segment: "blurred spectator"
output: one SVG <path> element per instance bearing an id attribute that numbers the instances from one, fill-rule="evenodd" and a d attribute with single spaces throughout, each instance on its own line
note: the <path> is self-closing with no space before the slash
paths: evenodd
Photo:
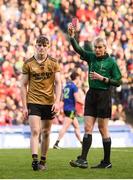
<path id="1" fill-rule="evenodd" d="M 126 114 L 124 108 L 122 104 L 117 104 L 119 105 L 113 105 L 112 108 L 112 118 L 110 118 L 114 121 L 111 123 L 110 121 L 110 124 L 125 125 L 123 124 L 127 123 Z"/>
<path id="2" fill-rule="evenodd" d="M 111 119 L 114 121 L 118 120 L 118 116 L 117 105 L 113 104 L 112 107 L 112 115 Z"/>
<path id="3" fill-rule="evenodd" d="M 112 118 L 110 118 L 114 121 L 120 120 L 121 121 L 126 122 L 126 116 L 124 108 L 122 104 L 114 105 L 116 104 L 112 105 Z"/>
<path id="4" fill-rule="evenodd" d="M 125 122 L 126 120 L 126 115 L 122 104 L 118 104 L 118 119 Z"/>

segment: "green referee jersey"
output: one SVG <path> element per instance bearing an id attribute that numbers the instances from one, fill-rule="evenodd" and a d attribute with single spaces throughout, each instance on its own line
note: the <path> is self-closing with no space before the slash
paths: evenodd
<path id="1" fill-rule="evenodd" d="M 122 77 L 121 73 L 117 64 L 115 60 L 107 54 L 105 56 L 101 57 L 96 57 L 95 53 L 91 52 L 92 51 L 87 51 L 79 46 L 75 39 L 74 38 L 70 38 L 71 43 L 75 51 L 80 55 L 82 60 L 85 60 L 88 64 L 88 70 L 89 72 L 94 71 L 101 75 L 110 79 L 115 82 L 120 81 Z M 108 82 L 108 84 L 102 81 L 98 80 L 93 80 L 88 77 L 89 83 L 89 87 L 91 88 L 98 89 L 102 89 L 104 90 L 109 89 L 110 85 Z M 89 73 L 88 74 L 89 76 Z"/>

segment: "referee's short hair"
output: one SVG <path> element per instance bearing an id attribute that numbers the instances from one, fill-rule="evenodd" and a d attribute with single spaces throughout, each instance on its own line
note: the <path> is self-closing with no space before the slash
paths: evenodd
<path id="1" fill-rule="evenodd" d="M 99 37 L 96 37 L 94 41 L 94 45 L 96 45 L 96 44 L 101 42 L 105 47 L 107 46 L 107 42 L 105 38 L 101 37 L 97 36 Z"/>
<path id="2" fill-rule="evenodd" d="M 79 75 L 77 72 L 73 71 L 70 76 L 71 80 L 75 80 Z"/>

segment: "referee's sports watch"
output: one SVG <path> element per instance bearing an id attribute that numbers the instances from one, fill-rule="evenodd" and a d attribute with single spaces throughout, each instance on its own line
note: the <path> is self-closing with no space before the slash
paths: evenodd
<path id="1" fill-rule="evenodd" d="M 106 80 L 105 76 L 102 81 L 105 82 Z"/>

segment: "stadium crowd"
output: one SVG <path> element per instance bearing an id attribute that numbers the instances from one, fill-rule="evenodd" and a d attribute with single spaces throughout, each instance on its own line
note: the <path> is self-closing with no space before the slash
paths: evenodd
<path id="1" fill-rule="evenodd" d="M 34 49 L 34 41 L 39 34 L 45 34 L 52 42 L 51 47 L 49 50 L 49 54 L 59 60 L 61 69 L 61 79 L 64 86 L 70 73 L 75 67 L 80 75 L 80 92 L 83 97 L 89 85 L 87 83 L 87 64 L 79 59 L 80 58 L 73 50 L 68 40 L 67 30 L 67 26 L 73 17 L 78 17 L 80 26 L 78 36 L 80 41 L 80 45 L 86 48 L 91 48 L 91 43 L 90 43 L 95 36 L 100 35 L 106 37 L 111 56 L 116 58 L 122 73 L 123 79 L 123 83 L 120 87 L 113 89 L 113 107 L 116 106 L 116 112 L 122 107 L 122 109 L 133 109 L 133 24 L 132 26 L 133 18 L 133 0 L 48 0 L 0 0 L 0 22 L 1 26 L 0 31 L 0 125 L 5 125 L 20 124 L 24 123 L 22 112 L 22 104 L 20 98 L 20 78 L 22 65 L 25 59 L 33 55 Z M 53 122 L 61 125 L 64 117 L 61 113 Z M 117 119 L 113 110 L 112 116 L 112 120 L 120 119 L 122 115 L 125 122 L 125 114 L 123 117 L 123 113 L 117 113 Z M 82 114 L 78 105 L 80 117 Z M 61 110 L 62 108 L 62 102 L 61 104 Z"/>

